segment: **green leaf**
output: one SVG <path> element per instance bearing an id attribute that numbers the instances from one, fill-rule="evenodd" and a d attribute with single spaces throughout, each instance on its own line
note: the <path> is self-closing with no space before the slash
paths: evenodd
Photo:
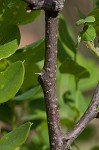
<path id="1" fill-rule="evenodd" d="M 95 131 L 94 127 L 92 125 L 88 125 L 90 126 L 87 126 L 87 128 L 85 128 L 83 132 L 77 137 L 77 141 L 82 142 L 87 141 L 85 140 L 90 140 L 93 136 Z M 94 149 L 93 148 L 93 150 L 94 150 Z M 99 150 L 99 149 L 98 148 L 98 150 Z"/>
<path id="2" fill-rule="evenodd" d="M 14 40 L 16 40 L 18 45 L 20 44 L 20 32 L 18 26 L 14 25 L 3 24 L 1 25 L 0 26 L 0 46 L 10 42 Z"/>
<path id="3" fill-rule="evenodd" d="M 77 61 L 81 66 L 82 64 L 84 68 L 85 67 L 88 71 L 90 74 L 90 78 L 86 79 L 80 80 L 79 85 L 80 89 L 84 91 L 95 88 L 95 87 L 99 80 L 99 70 L 98 72 L 99 65 L 94 61 L 90 58 L 85 59 L 87 58 L 86 57 L 79 54 L 78 53 Z"/>
<path id="4" fill-rule="evenodd" d="M 4 71 L 7 67 L 9 63 L 8 61 L 9 60 L 4 59 L 0 60 L 0 72 Z"/>
<path id="5" fill-rule="evenodd" d="M 14 97 L 13 100 L 18 101 L 32 100 L 35 95 L 37 94 L 40 89 L 40 87 L 38 85 L 34 87 L 29 90 L 28 90 L 20 95 Z"/>
<path id="6" fill-rule="evenodd" d="M 77 80 L 85 78 L 88 78 L 90 75 L 88 71 L 83 67 L 79 65 L 74 61 L 70 59 L 68 59 L 64 61 L 60 67 L 61 68 L 59 68 L 61 73 L 66 73 L 71 74 L 75 76 Z"/>
<path id="7" fill-rule="evenodd" d="M 5 104 L 1 104 L 0 107 L 0 120 L 6 122 L 10 124 L 13 122 L 13 116 L 14 116 L 13 112 L 9 103 L 3 103 Z"/>
<path id="8" fill-rule="evenodd" d="M 75 123 L 68 118 L 61 118 L 61 122 L 60 120 L 62 126 L 70 128 L 72 128 L 74 124 Z"/>
<path id="9" fill-rule="evenodd" d="M 74 43 L 73 39 L 70 34 L 69 31 L 69 29 L 68 29 L 64 19 L 62 15 L 61 15 L 59 19 L 59 36 L 63 43 L 74 53 L 76 53 L 75 43 Z"/>
<path id="10" fill-rule="evenodd" d="M 96 6 L 99 7 L 99 0 L 96 0 Z"/>
<path id="11" fill-rule="evenodd" d="M 34 74 L 40 72 L 41 72 L 41 70 L 38 66 L 38 65 L 32 62 L 26 62 L 24 63 L 25 69 L 25 74 L 23 83 L 20 90 L 22 91 L 20 92 L 23 92 L 38 84 L 38 75 Z"/>
<path id="12" fill-rule="evenodd" d="M 91 13 L 90 11 L 89 16 L 94 16 L 95 18 L 95 24 L 99 25 L 99 8 L 94 9 Z"/>
<path id="13" fill-rule="evenodd" d="M 3 0 L 3 1 L 1 0 L 0 3 L 0 24 L 4 23 L 5 24 L 19 24 L 17 25 L 21 24 L 25 24 L 33 21 L 40 13 L 40 11 L 33 11 L 29 13 L 26 12 L 25 7 L 26 7 L 25 3 L 21 0 Z"/>
<path id="14" fill-rule="evenodd" d="M 22 125 L 9 133 L 3 136 L 0 140 L 0 150 L 14 150 L 25 142 L 28 136 L 31 125 L 31 123 L 29 122 L 27 123 L 26 123 L 23 125 Z"/>
<path id="15" fill-rule="evenodd" d="M 76 93 L 75 103 L 76 107 L 79 111 L 81 115 L 84 113 L 87 107 L 87 102 L 86 102 L 84 97 L 80 90 L 77 90 Z"/>
<path id="16" fill-rule="evenodd" d="M 84 19 L 81 19 L 75 23 L 77 24 L 78 25 L 79 25 L 87 23 L 91 23 L 95 22 L 95 18 L 93 16 L 89 16 Z"/>
<path id="17" fill-rule="evenodd" d="M 74 103 L 74 94 L 72 98 L 72 93 L 74 92 L 67 90 L 69 91 L 66 91 L 63 95 L 63 99 L 64 103 L 69 104 L 70 103 Z"/>
<path id="18" fill-rule="evenodd" d="M 62 42 L 61 41 L 59 37 L 58 40 L 58 55 L 57 53 L 59 61 L 62 62 L 67 58 L 70 58 L 69 54 L 67 53 L 64 47 Z"/>
<path id="19" fill-rule="evenodd" d="M 3 72 L 0 73 L 0 103 L 2 103 L 8 101 L 10 99 L 17 93 L 21 86 L 23 82 L 24 76 L 24 66 L 22 62 L 16 62 L 11 64 L 10 64 L 8 68 Z"/>
<path id="20" fill-rule="evenodd" d="M 93 41 L 95 39 L 96 35 L 96 33 L 94 27 L 91 25 L 85 25 L 82 32 L 81 31 L 80 35 L 82 39 L 82 40 L 87 41 Z"/>
<path id="21" fill-rule="evenodd" d="M 18 41 L 14 40 L 10 42 L 1 46 L 0 47 L 0 60 L 11 56 L 14 52 L 15 54 L 15 50 L 16 51 L 18 47 L 17 42 Z"/>
<path id="22" fill-rule="evenodd" d="M 28 104 L 30 114 L 36 114 L 34 113 L 36 110 L 40 110 L 45 112 L 45 108 L 44 99 L 42 98 L 37 98 L 32 101 L 29 101 L 29 106 Z"/>
<path id="23" fill-rule="evenodd" d="M 38 76 L 34 73 L 38 73 L 41 72 L 41 71 L 36 63 L 36 62 L 40 61 L 44 58 L 45 42 L 44 38 L 36 42 L 16 51 L 16 53 L 14 53 L 11 57 L 7 58 L 10 59 L 8 60 L 12 62 L 19 61 L 25 61 L 25 71 L 26 69 L 25 74 L 25 79 L 23 83 L 21 88 L 22 92 L 34 86 L 32 85 L 37 85 L 38 81 L 37 83 L 37 78 Z"/>
<path id="24" fill-rule="evenodd" d="M 94 27 L 96 31 L 97 36 L 99 33 L 99 25 L 95 25 Z"/>
<path id="25" fill-rule="evenodd" d="M 27 61 L 36 62 L 41 61 L 44 57 L 44 52 L 45 46 L 44 42 L 45 44 L 44 39 L 45 38 L 38 40 L 40 41 L 34 42 L 34 43 L 27 46 L 21 49 L 20 49 L 13 55 L 8 59 L 11 61 L 19 61 L 17 60 L 24 61 L 24 60 Z"/>
<path id="26" fill-rule="evenodd" d="M 91 149 L 92 150 L 99 150 L 99 146 L 96 146 Z"/>
<path id="27" fill-rule="evenodd" d="M 19 28 L 15 25 L 8 25 L 4 24 L 6 25 L 2 24 L 4 25 L 0 25 L 0 59 L 6 58 L 13 54 L 17 49 L 20 42 L 20 33 Z"/>

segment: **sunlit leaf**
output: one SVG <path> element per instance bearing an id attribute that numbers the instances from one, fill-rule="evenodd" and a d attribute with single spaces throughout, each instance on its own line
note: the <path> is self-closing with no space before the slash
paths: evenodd
<path id="1" fill-rule="evenodd" d="M 83 30 L 80 34 L 80 35 L 82 39 L 82 40 L 87 41 L 93 41 L 95 39 L 96 35 L 96 33 L 94 27 L 91 25 L 88 25 L 84 26 Z"/>
<path id="2" fill-rule="evenodd" d="M 93 16 L 89 16 L 84 19 L 81 19 L 75 23 L 78 25 L 81 25 L 82 24 L 95 22 L 95 18 Z"/>
<path id="3" fill-rule="evenodd" d="M 1 46 L 0 47 L 0 60 L 11 56 L 14 52 L 15 54 L 15 50 L 16 51 L 18 47 L 17 42 L 18 41 L 14 40 L 10 42 Z"/>
<path id="4" fill-rule="evenodd" d="M 8 68 L 3 72 L 0 73 L 0 103 L 2 103 L 8 101 L 10 99 L 17 93 L 21 86 L 23 82 L 24 76 L 24 66 L 22 62 L 16 62 L 11 64 L 10 64 Z"/>

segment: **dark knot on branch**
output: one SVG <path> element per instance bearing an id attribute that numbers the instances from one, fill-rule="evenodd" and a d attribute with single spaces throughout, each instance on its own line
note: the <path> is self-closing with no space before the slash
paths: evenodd
<path id="1" fill-rule="evenodd" d="M 22 0 L 27 3 L 27 5 L 26 9 L 29 10 L 39 10 L 43 9 L 44 10 L 55 11 L 59 11 L 63 9 L 64 5 L 64 0 L 59 0 L 61 1 L 57 0 Z"/>

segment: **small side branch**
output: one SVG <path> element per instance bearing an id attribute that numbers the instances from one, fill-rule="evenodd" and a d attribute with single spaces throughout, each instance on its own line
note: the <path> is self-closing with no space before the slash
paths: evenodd
<path id="1" fill-rule="evenodd" d="M 81 118 L 76 124 L 72 130 L 67 133 L 66 137 L 65 141 L 66 139 L 67 146 L 71 145 L 73 142 L 80 134 L 86 127 L 91 120 L 95 118 L 98 118 L 99 117 L 99 113 L 97 107 L 98 109 L 99 103 L 99 82 L 98 84 L 95 91 L 93 96 L 92 101 L 91 101 L 89 106 L 84 114 Z"/>

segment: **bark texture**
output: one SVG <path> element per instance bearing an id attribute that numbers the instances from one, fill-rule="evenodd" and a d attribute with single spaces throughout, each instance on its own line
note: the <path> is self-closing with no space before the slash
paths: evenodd
<path id="1" fill-rule="evenodd" d="M 58 107 L 57 103 L 56 88 L 56 82 L 55 84 L 56 76 L 56 68 L 57 50 L 57 39 L 58 21 L 58 12 L 45 11 L 45 24 L 46 22 L 45 29 L 45 60 L 43 69 L 41 74 L 39 77 L 39 81 L 41 85 L 43 90 L 46 107 L 47 118 L 49 134 L 50 145 L 50 149 L 53 150 L 61 150 L 61 144 L 62 146 L 61 139 L 61 133 L 59 120 Z"/>

